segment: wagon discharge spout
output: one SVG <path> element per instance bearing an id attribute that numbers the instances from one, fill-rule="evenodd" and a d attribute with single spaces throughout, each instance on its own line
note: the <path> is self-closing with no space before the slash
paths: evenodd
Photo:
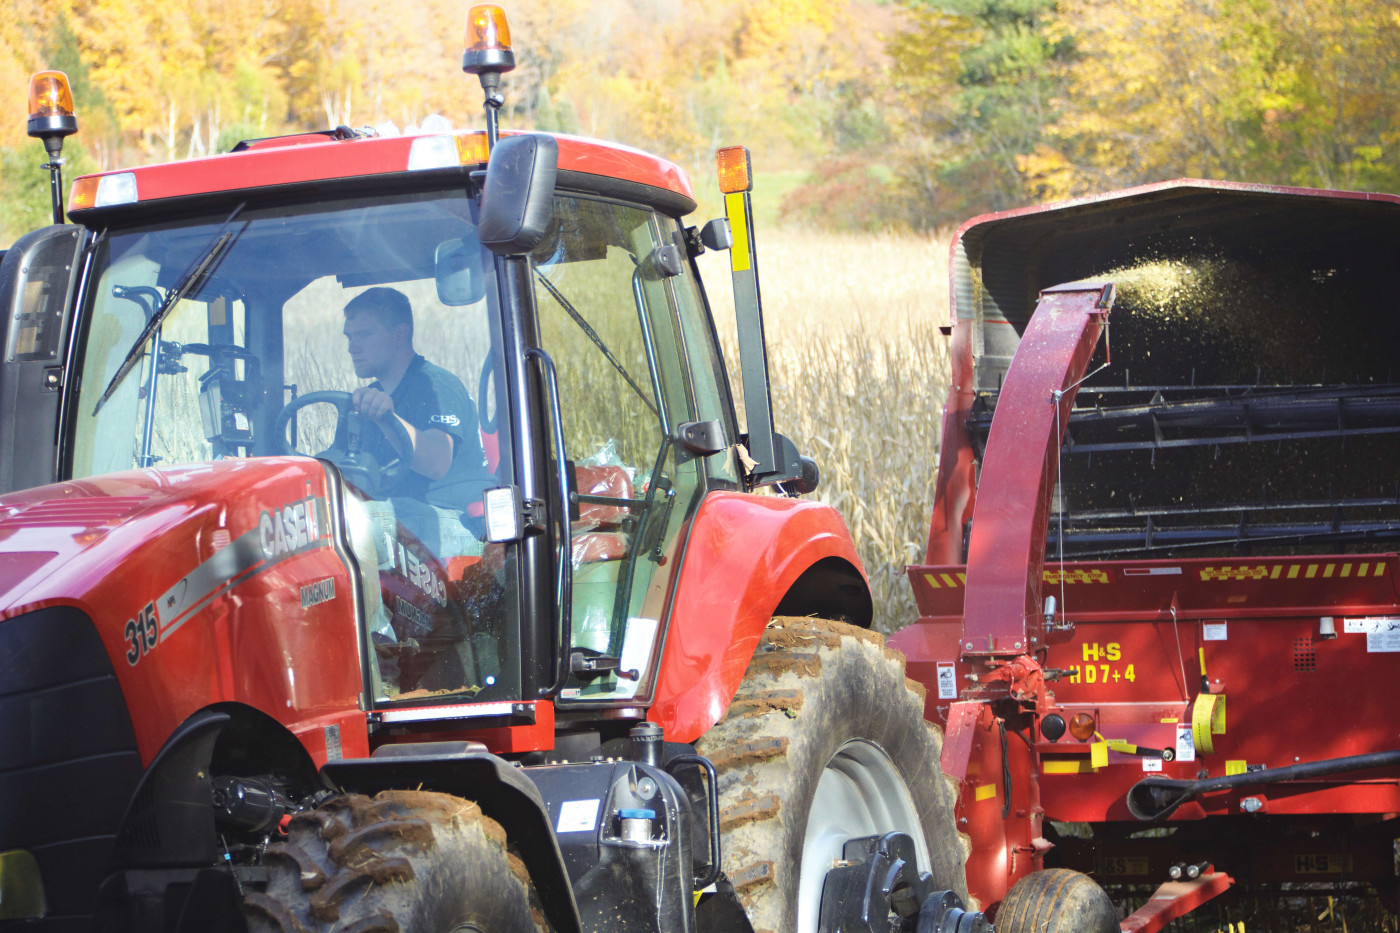
<path id="1" fill-rule="evenodd" d="M 982 488 L 997 490 L 996 500 L 981 507 L 968 544 L 967 587 L 961 646 L 963 655 L 1014 656 L 1031 653 L 1042 644 L 1047 623 L 1042 593 L 1046 539 L 1053 489 L 1058 473 L 1058 455 L 1076 393 L 1107 320 L 1114 298 L 1114 285 L 1105 282 L 1069 284 L 1046 289 L 1022 340 L 1023 349 L 1008 373 L 997 407 L 1000 414 L 989 435 L 981 473 Z"/>

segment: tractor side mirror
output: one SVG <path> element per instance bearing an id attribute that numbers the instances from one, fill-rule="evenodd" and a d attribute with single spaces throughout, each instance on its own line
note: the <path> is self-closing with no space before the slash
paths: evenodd
<path id="1" fill-rule="evenodd" d="M 454 307 L 474 304 L 484 297 L 485 281 L 481 266 L 481 253 L 475 242 L 463 237 L 440 243 L 436 249 L 434 266 L 437 296 L 445 306 Z"/>
<path id="2" fill-rule="evenodd" d="M 478 231 L 479 238 L 486 247 L 499 255 L 521 255 L 530 252 L 542 241 L 552 218 L 552 205 L 557 173 L 558 148 L 554 137 L 540 134 L 523 134 L 500 139 L 491 152 L 483 191 Z"/>

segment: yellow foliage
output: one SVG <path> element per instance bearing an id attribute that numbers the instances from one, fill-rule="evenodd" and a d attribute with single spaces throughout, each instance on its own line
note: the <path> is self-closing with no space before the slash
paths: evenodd
<path id="1" fill-rule="evenodd" d="M 1033 199 L 1044 202 L 1062 200 L 1071 197 L 1080 186 L 1074 165 L 1063 153 L 1042 144 L 1035 147 L 1033 153 L 1018 155 L 1016 159 L 1017 168 L 1023 177 L 1028 194 Z"/>
<path id="2" fill-rule="evenodd" d="M 6 98 L 11 102 L 0 116 L 0 147 L 23 145 L 27 140 L 25 130 L 28 78 L 34 71 L 43 70 L 39 50 L 22 29 L 23 18 L 0 17 L 0 86 L 7 89 Z"/>
<path id="3" fill-rule="evenodd" d="M 1017 197 L 1047 198 L 1184 174 L 1400 190 L 1400 10 L 1389 0 L 1057 0 L 1051 19 L 1002 35 L 985 8 L 1019 9 L 1011 0 L 963 5 L 964 17 L 912 0 L 517 0 L 507 3 L 519 64 L 505 79 L 503 125 L 583 132 L 652 149 L 704 174 L 718 145 L 742 142 L 753 148 L 758 168 L 815 172 L 859 152 L 877 184 L 959 210 Z M 89 147 L 103 162 L 198 156 L 241 136 L 393 122 L 403 130 L 438 112 L 464 128 L 482 124 L 479 88 L 458 70 L 465 3 L 449 0 L 13 0 L 0 27 L 0 78 L 11 89 L 11 116 L 0 127 L 0 147 L 27 145 L 20 108 L 27 74 L 46 66 L 57 25 L 67 20 L 91 83 L 112 107 L 112 118 L 82 124 Z M 997 68 L 1025 68 L 1027 50 L 1056 48 L 1015 82 L 997 79 Z M 970 61 L 983 70 L 971 79 L 963 71 Z"/>
<path id="4" fill-rule="evenodd" d="M 1061 0 L 1055 31 L 1072 39 L 1080 53 L 1068 70 L 1067 98 L 1062 116 L 1049 128 L 1064 149 L 1091 168 L 1102 183 L 1112 184 L 1182 175 L 1243 178 L 1324 185 L 1365 184 L 1367 172 L 1385 159 L 1353 159 L 1359 147 L 1382 146 L 1381 137 L 1400 117 L 1394 86 L 1400 78 L 1400 27 L 1392 0 L 1295 0 L 1289 3 L 1261 3 L 1254 0 L 1159 0 L 1147 6 L 1128 0 Z M 1392 171 L 1400 167 L 1392 151 L 1388 165 Z"/>

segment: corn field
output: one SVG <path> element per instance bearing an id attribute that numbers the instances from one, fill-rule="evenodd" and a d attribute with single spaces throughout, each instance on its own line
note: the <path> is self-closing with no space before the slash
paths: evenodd
<path id="1" fill-rule="evenodd" d="M 877 629 L 888 634 L 913 622 L 916 615 L 904 568 L 922 559 L 931 515 L 941 413 L 948 386 L 946 339 L 937 330 L 947 319 L 947 236 L 842 234 L 773 230 L 760 232 L 758 252 L 776 430 L 790 437 L 802 453 L 817 460 L 822 478 L 814 497 L 835 506 L 846 519 L 871 582 Z M 699 258 L 743 420 L 727 253 Z"/>

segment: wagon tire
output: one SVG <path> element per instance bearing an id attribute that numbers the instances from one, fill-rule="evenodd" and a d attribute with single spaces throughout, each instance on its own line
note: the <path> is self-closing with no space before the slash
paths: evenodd
<path id="1" fill-rule="evenodd" d="M 848 624 L 812 618 L 775 618 L 767 628 L 725 718 L 702 737 L 696 747 L 716 765 L 725 871 L 756 931 L 811 933 L 817 929 L 823 881 L 846 840 L 897 831 L 909 834 L 920 851 L 919 868 L 932 874 L 935 888 L 953 891 L 968 904 L 964 867 L 969 843 L 954 826 L 955 785 L 939 768 L 942 732 L 924 720 L 924 689 L 905 677 L 904 656 L 885 647 L 883 636 Z"/>
<path id="2" fill-rule="evenodd" d="M 545 933 L 550 929 L 524 863 L 508 850 L 504 831 L 474 803 L 451 795 L 419 791 L 385 791 L 372 798 L 354 794 L 335 797 L 291 819 L 286 839 L 269 847 L 264 860 L 269 872 L 267 889 L 245 891 L 243 911 L 250 933 L 488 933 Z"/>
<path id="3" fill-rule="evenodd" d="M 1049 869 L 1030 873 L 1015 883 L 1002 903 L 996 916 L 996 930 L 1000 933 L 1118 933 L 1120 923 L 1116 909 L 1104 889 L 1085 874 L 1066 869 Z"/>

